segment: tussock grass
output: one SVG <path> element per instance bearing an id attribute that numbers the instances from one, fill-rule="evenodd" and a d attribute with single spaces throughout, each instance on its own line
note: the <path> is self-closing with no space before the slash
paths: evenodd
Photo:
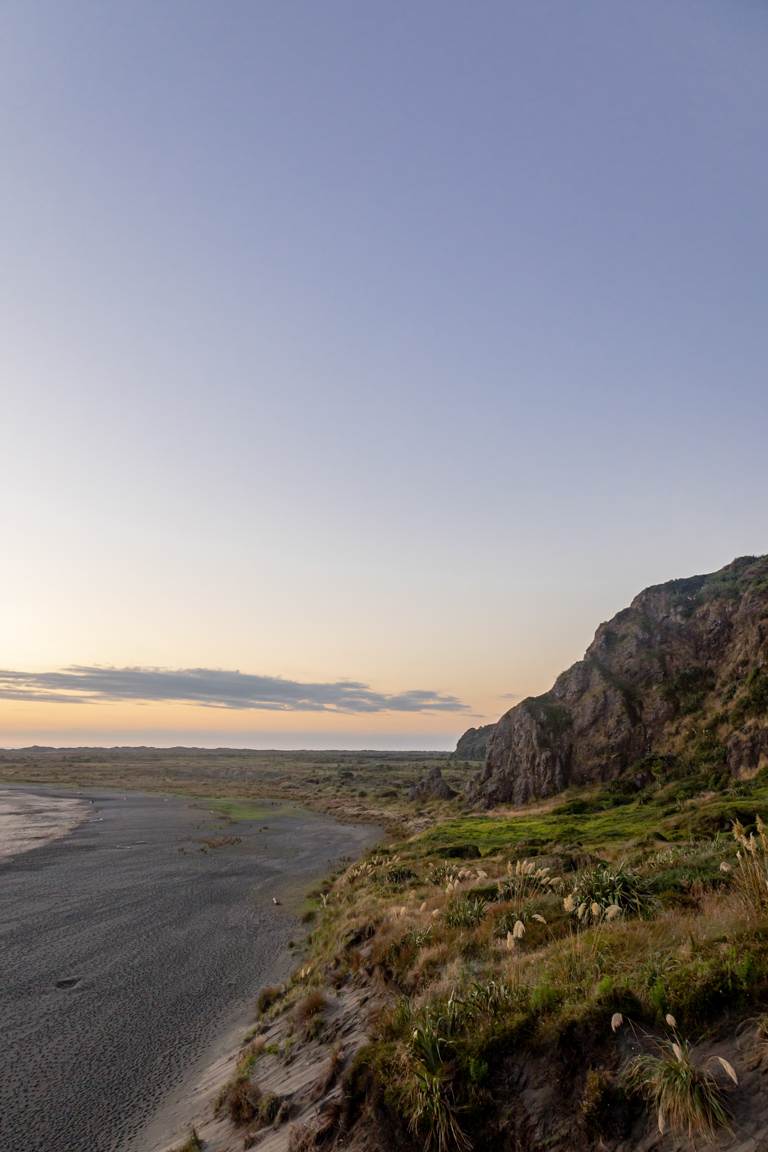
<path id="1" fill-rule="evenodd" d="M 759 1015 L 745 1019 L 739 1027 L 739 1045 L 746 1058 L 755 1066 L 763 1069 L 768 1068 L 768 1013 L 760 1013 Z"/>
<path id="2" fill-rule="evenodd" d="M 323 1016 L 328 1006 L 328 1002 L 324 993 L 318 988 L 314 988 L 298 1001 L 293 1010 L 294 1018 L 302 1031 L 305 1038 L 317 1038 L 321 1033 L 323 1026 Z"/>
<path id="3" fill-rule="evenodd" d="M 758 917 L 768 909 L 768 841 L 763 821 L 758 813 L 756 820 L 756 831 L 748 834 L 740 821 L 734 821 L 733 834 L 738 846 L 734 877 L 736 888 L 749 915 Z"/>
<path id="4" fill-rule="evenodd" d="M 276 985 L 262 987 L 258 994 L 256 1004 L 257 1010 L 260 1015 L 266 1014 L 284 994 L 284 987 Z"/>
<path id="5" fill-rule="evenodd" d="M 343 1111 L 341 1103 L 337 1100 L 326 1101 L 321 1107 L 317 1119 L 313 1122 L 293 1125 L 289 1133 L 288 1148 L 289 1152 L 306 1152 L 323 1147 L 330 1147 L 334 1137 L 338 1133 Z"/>
<path id="6" fill-rule="evenodd" d="M 319 1094 L 323 1097 L 337 1081 L 344 1066 L 345 1061 L 344 1052 L 341 1044 L 337 1043 L 330 1050 L 327 1063 L 321 1080 L 319 1083 Z"/>
<path id="7" fill-rule="evenodd" d="M 296 1005 L 294 1011 L 295 1017 L 299 1023 L 304 1024 L 313 1017 L 324 1012 L 328 1004 L 327 1000 L 323 992 L 319 989 L 311 989 Z"/>
<path id="8" fill-rule="evenodd" d="M 249 1075 L 254 1066 L 265 1047 L 266 1041 L 264 1037 L 260 1036 L 244 1046 L 241 1050 L 238 1060 L 236 1071 L 237 1077 L 244 1077 Z"/>
<path id="9" fill-rule="evenodd" d="M 217 1113 L 225 1109 L 232 1123 L 237 1126 L 242 1126 L 251 1123 L 257 1115 L 261 1094 L 260 1089 L 244 1075 L 236 1075 L 230 1083 L 226 1085 L 219 1097 L 216 1108 Z"/>
<path id="10" fill-rule="evenodd" d="M 513 928 L 507 930 L 514 930 L 514 922 L 523 921 L 535 914 L 533 910 L 546 895 L 553 895 L 561 890 L 563 883 L 562 876 L 552 874 L 550 866 L 533 860 L 520 858 L 513 862 L 508 860 L 504 876 L 497 882 L 497 901 L 507 904 Z"/>
<path id="11" fill-rule="evenodd" d="M 307 1124 L 294 1124 L 291 1128 L 288 1141 L 288 1152 L 312 1152 L 317 1146 L 315 1137 L 316 1133 L 314 1128 Z"/>
<path id="12" fill-rule="evenodd" d="M 694 1061 L 691 1048 L 687 1041 L 677 1036 L 673 1039 L 660 1042 L 658 1054 L 644 1053 L 634 1058 L 626 1072 L 626 1082 L 629 1088 L 642 1094 L 651 1104 L 655 1112 L 659 1133 L 664 1134 L 667 1129 L 677 1133 L 686 1133 L 689 1139 L 699 1135 L 712 1138 L 718 1130 L 728 1126 L 729 1118 L 724 1090 L 714 1074 Z"/>
<path id="13" fill-rule="evenodd" d="M 272 1091 L 262 1094 L 259 1100 L 257 1112 L 257 1119 L 261 1127 L 273 1124 L 278 1119 L 283 1102 L 281 1097 Z"/>

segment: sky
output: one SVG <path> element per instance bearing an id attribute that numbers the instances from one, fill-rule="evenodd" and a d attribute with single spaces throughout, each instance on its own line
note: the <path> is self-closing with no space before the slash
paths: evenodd
<path id="1" fill-rule="evenodd" d="M 0 8 L 0 745 L 149 743 L 285 747 L 451 748 L 464 728 L 494 720 L 519 698 L 548 689 L 560 671 L 582 655 L 596 628 L 648 584 L 717 569 L 738 555 L 767 553 L 768 7 L 760 0 L 506 0 L 502 3 L 206 0 L 4 0 Z"/>

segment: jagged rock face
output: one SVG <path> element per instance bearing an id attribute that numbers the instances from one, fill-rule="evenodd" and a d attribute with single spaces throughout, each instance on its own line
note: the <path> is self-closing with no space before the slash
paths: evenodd
<path id="1" fill-rule="evenodd" d="M 495 726 L 494 723 L 477 728 L 471 727 L 459 738 L 454 756 L 458 760 L 473 760 L 484 761 L 486 758 L 490 736 Z"/>
<path id="2" fill-rule="evenodd" d="M 424 777 L 409 789 L 409 798 L 415 800 L 450 799 L 458 795 L 444 778 L 439 766 L 435 765 Z"/>
<path id="3" fill-rule="evenodd" d="M 549 693 L 520 702 L 492 726 L 485 768 L 469 787 L 469 798 L 484 804 L 522 803 L 556 793 L 571 785 L 616 779 L 650 756 L 665 756 L 692 769 L 752 774 L 768 763 L 768 557 L 738 559 L 715 574 L 674 581 L 644 590 L 627 608 L 599 628 L 584 658 L 561 675 Z"/>

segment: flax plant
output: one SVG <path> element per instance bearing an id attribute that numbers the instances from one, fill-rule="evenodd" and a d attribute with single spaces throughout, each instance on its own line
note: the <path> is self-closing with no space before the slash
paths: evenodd
<path id="1" fill-rule="evenodd" d="M 409 1047 L 409 1073 L 405 1086 L 405 1101 L 411 1133 L 423 1137 L 426 1148 L 438 1152 L 469 1152 L 471 1144 L 460 1123 L 451 1078 L 451 1042 L 441 1026 L 442 1022 L 427 1015 L 420 1026 L 413 1029 Z"/>

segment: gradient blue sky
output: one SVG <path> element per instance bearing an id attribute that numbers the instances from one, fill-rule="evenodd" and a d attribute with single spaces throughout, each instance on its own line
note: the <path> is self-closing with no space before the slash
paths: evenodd
<path id="1" fill-rule="evenodd" d="M 739 554 L 767 552 L 768 5 L 744 0 L 459 3 L 109 2 L 5 0 L 0 9 L 0 385 L 2 389 L 1 664 L 14 675 L 0 691 L 0 743 L 113 742 L 449 747 L 466 725 L 496 718 L 514 696 L 541 691 L 586 648 L 595 627 L 649 583 L 717 568 Z M 142 668 L 192 669 L 253 676 L 256 696 L 197 697 L 152 690 Z M 132 687 L 64 701 L 38 680 L 72 666 L 134 668 Z M 258 694 L 277 677 L 294 684 L 272 708 Z M 345 707 L 347 680 L 363 686 L 363 711 Z"/>

